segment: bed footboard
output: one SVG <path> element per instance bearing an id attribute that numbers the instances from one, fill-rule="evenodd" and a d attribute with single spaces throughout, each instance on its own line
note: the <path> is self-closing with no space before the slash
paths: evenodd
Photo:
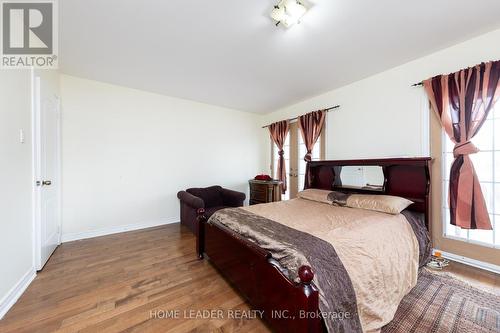
<path id="1" fill-rule="evenodd" d="M 307 266 L 302 266 L 299 270 L 300 283 L 296 283 L 290 280 L 283 274 L 279 265 L 268 252 L 224 227 L 207 224 L 204 209 L 198 209 L 197 240 L 196 244 L 198 257 L 202 259 L 206 255 L 213 264 L 221 273 L 248 301 L 254 309 L 263 311 L 263 319 L 277 332 L 322 332 L 322 320 L 318 317 L 319 309 L 319 292 L 312 282 L 314 275 L 312 269 Z"/>

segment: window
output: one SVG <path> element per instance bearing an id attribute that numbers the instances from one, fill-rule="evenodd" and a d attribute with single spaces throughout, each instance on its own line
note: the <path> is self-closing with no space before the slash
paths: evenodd
<path id="1" fill-rule="evenodd" d="M 303 160 L 306 153 L 306 148 L 296 121 L 290 124 L 290 130 L 285 142 L 284 148 L 285 154 L 285 160 L 287 172 L 287 192 L 282 196 L 282 200 L 287 200 L 295 198 L 298 192 L 303 190 L 306 168 L 306 162 Z M 312 154 L 312 160 L 319 160 L 324 157 L 324 145 L 323 140 L 324 130 L 322 134 L 315 145 Z M 274 178 L 277 178 L 276 171 L 278 159 L 277 147 L 273 142 L 271 151 L 272 157 L 271 173 Z"/>
<path id="2" fill-rule="evenodd" d="M 302 191 L 305 181 L 305 177 L 306 167 L 307 163 L 304 160 L 304 156 L 306 155 L 307 151 L 306 147 L 301 134 L 299 132 L 299 138 L 298 142 L 299 146 L 298 163 L 299 163 L 298 174 L 298 191 Z M 322 138 L 320 137 L 316 143 L 313 149 L 312 154 L 312 159 L 313 161 L 321 159 L 321 144 Z"/>
<path id="3" fill-rule="evenodd" d="M 480 153 L 470 155 L 480 182 L 483 194 L 485 199 L 492 224 L 494 230 L 468 230 L 459 228 L 450 224 L 450 218 L 448 196 L 448 189 L 450 169 L 453 162 L 453 151 L 454 145 L 448 137 L 443 131 L 443 209 L 444 233 L 445 236 L 483 245 L 500 248 L 500 103 L 499 103 L 491 110 L 487 119 L 477 134 L 471 141 L 480 149 Z"/>
<path id="4" fill-rule="evenodd" d="M 283 145 L 284 153 L 285 165 L 287 169 L 287 189 L 291 189 L 290 188 L 290 176 L 288 176 L 290 168 L 290 133 L 289 133 L 286 138 L 284 146 Z M 273 159 L 272 168 L 272 172 L 273 178 L 277 178 L 277 174 L 276 174 L 279 156 L 278 154 L 278 150 L 277 146 L 273 143 L 272 142 L 273 147 L 272 152 Z M 290 192 L 291 191 L 287 190 L 285 194 L 281 196 L 283 200 L 287 200 L 290 199 Z"/>

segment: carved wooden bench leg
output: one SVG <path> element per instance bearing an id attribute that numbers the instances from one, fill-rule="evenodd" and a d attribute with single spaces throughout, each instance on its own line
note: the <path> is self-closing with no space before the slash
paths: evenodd
<path id="1" fill-rule="evenodd" d="M 197 211 L 197 215 L 196 236 L 196 245 L 197 255 L 199 259 L 203 259 L 204 255 L 205 243 L 205 224 L 207 220 L 207 218 L 205 214 L 205 209 L 200 207 Z"/>

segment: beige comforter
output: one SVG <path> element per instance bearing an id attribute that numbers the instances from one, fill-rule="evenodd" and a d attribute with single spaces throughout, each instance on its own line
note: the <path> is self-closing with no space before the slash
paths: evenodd
<path id="1" fill-rule="evenodd" d="M 334 206 L 327 204 L 299 198 L 276 203 L 256 205 L 242 208 L 250 212 L 310 234 L 326 241 L 333 245 L 351 279 L 356 295 L 360 321 L 364 332 L 376 332 L 384 325 L 391 321 L 402 298 L 415 286 L 417 279 L 419 255 L 419 247 L 415 234 L 403 215 L 392 215 L 365 210 Z"/>

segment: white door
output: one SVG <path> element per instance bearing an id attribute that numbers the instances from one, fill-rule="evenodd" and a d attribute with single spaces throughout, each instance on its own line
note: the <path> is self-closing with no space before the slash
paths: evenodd
<path id="1" fill-rule="evenodd" d="M 33 93 L 34 115 L 35 169 L 35 226 L 37 270 L 41 270 L 60 242 L 61 237 L 60 198 L 60 109 L 59 97 L 52 93 L 48 84 L 44 84 L 40 77 L 35 76 Z"/>

